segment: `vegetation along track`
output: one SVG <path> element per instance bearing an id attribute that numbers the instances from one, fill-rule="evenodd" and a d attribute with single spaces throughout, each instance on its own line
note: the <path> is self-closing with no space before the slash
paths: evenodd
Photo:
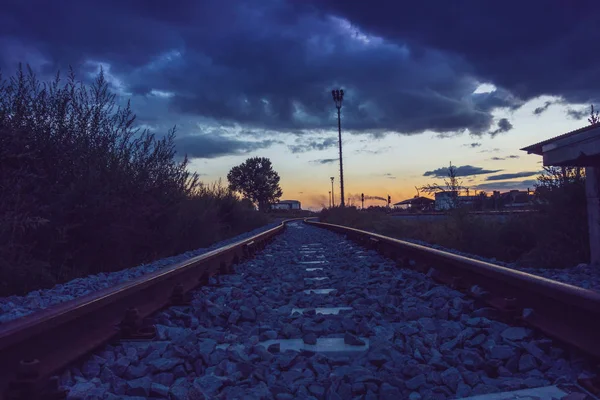
<path id="1" fill-rule="evenodd" d="M 348 228 L 311 222 L 303 224 L 296 220 L 259 235 L 119 286 L 27 316 L 0 327 L 1 376 L 6 389 L 9 378 L 13 380 L 5 397 L 34 398 L 40 382 L 59 372 L 59 382 L 73 399 L 164 398 L 178 399 L 207 398 L 425 399 L 460 398 L 478 394 L 572 382 L 593 375 L 593 357 L 599 355 L 597 345 L 590 339 L 597 329 L 600 300 L 598 294 L 455 255 Z M 528 325 L 539 328 L 569 345 L 564 346 Z M 45 395 L 61 395 L 50 386 Z M 261 248 L 252 259 L 242 260 Z M 439 286 L 435 280 L 451 284 Z"/>

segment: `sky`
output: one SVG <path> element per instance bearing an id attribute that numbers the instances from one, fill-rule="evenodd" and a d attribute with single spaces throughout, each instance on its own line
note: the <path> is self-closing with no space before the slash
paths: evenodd
<path id="1" fill-rule="evenodd" d="M 130 99 L 139 125 L 161 135 L 176 125 L 178 155 L 188 154 L 190 166 L 205 182 L 224 181 L 229 170 L 251 156 L 269 157 L 281 178 L 284 199 L 300 200 L 304 208 L 319 209 L 327 203 L 334 175 L 334 200 L 339 203 L 339 167 L 336 111 L 330 90 L 340 88 L 346 92 L 341 110 L 345 193 L 354 204 L 361 193 L 374 198 L 365 205 L 385 205 L 380 199 L 390 195 L 394 203 L 417 195 L 415 187 L 442 181 L 450 162 L 457 167 L 464 185 L 474 192 L 532 188 L 541 169 L 541 157 L 524 153 L 520 148 L 587 125 L 590 104 L 600 105 L 600 6 L 597 2 L 544 0 L 490 2 L 486 1 L 440 1 L 423 8 L 419 2 L 332 0 L 174 0 L 88 0 L 5 0 L 0 11 L 0 68 L 6 77 L 21 63 L 30 65 L 40 78 L 47 79 L 72 66 L 80 81 L 91 81 L 102 67 L 121 104 Z"/>

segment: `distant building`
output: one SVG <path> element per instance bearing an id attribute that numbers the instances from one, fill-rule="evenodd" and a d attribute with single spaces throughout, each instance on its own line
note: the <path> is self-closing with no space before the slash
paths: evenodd
<path id="1" fill-rule="evenodd" d="M 440 192 L 435 193 L 435 210 L 441 211 L 442 210 L 447 210 L 455 208 L 458 204 L 458 198 L 459 196 L 457 191 L 446 191 Z"/>
<path id="2" fill-rule="evenodd" d="M 528 191 L 511 190 L 511 191 L 503 193 L 499 195 L 502 200 L 502 206 L 510 208 L 523 208 L 532 205 L 533 194 Z"/>
<path id="3" fill-rule="evenodd" d="M 406 210 L 426 210 L 432 208 L 435 202 L 434 200 L 426 197 L 420 196 L 416 196 L 416 197 L 399 202 L 393 205 L 395 209 Z"/>
<path id="4" fill-rule="evenodd" d="M 301 210 L 301 205 L 300 201 L 294 200 L 282 200 L 277 203 L 271 205 L 271 208 L 275 210 Z"/>
<path id="5" fill-rule="evenodd" d="M 483 206 L 483 202 L 486 201 L 487 197 L 481 194 L 471 195 L 461 195 L 456 191 L 447 191 L 435 193 L 435 210 L 440 211 L 448 210 L 459 207 L 472 206 Z M 495 209 L 503 205 L 510 207 L 523 207 L 530 204 L 531 195 L 526 192 L 515 190 L 501 194 L 495 190 L 490 201 L 492 201 Z"/>

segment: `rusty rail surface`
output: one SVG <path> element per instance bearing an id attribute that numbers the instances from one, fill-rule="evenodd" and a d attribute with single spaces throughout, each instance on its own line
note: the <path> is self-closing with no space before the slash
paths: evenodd
<path id="1" fill-rule="evenodd" d="M 88 295 L 44 309 L 13 321 L 0 325 L 0 399 L 61 398 L 60 389 L 49 378 L 80 357 L 117 336 L 129 339 L 151 338 L 154 334 L 154 327 L 144 325 L 144 319 L 161 308 L 183 302 L 186 292 L 208 282 L 208 278 L 218 273 L 230 273 L 233 264 L 261 249 L 277 234 L 283 231 L 285 224 L 294 220 L 285 220 L 278 226 L 244 240 L 217 249 L 115 286 L 94 292 Z"/>
<path id="2" fill-rule="evenodd" d="M 305 223 L 334 231 L 375 249 L 390 258 L 398 261 L 400 265 L 426 272 L 430 271 L 432 278 L 460 290 L 466 291 L 473 296 L 494 308 L 499 315 L 517 319 L 544 332 L 550 336 L 573 346 L 594 357 L 600 357 L 600 293 L 519 271 L 416 244 L 344 226 L 306 220 Z"/>

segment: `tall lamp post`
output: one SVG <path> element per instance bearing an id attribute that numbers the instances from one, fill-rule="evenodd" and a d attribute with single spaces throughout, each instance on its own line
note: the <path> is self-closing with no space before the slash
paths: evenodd
<path id="1" fill-rule="evenodd" d="M 332 186 L 331 195 L 332 208 L 334 205 L 335 207 L 334 196 L 334 177 L 330 177 Z"/>
<path id="2" fill-rule="evenodd" d="M 332 207 L 331 194 L 333 192 L 329 191 L 328 194 L 329 192 L 329 208 L 330 208 Z"/>
<path id="3" fill-rule="evenodd" d="M 344 192 L 343 165 L 342 160 L 342 149 L 341 126 L 341 109 L 344 91 L 335 89 L 336 90 L 332 90 L 332 94 L 335 105 L 337 109 L 338 123 L 339 150 L 340 174 L 341 205 L 341 207 L 345 207 Z"/>

